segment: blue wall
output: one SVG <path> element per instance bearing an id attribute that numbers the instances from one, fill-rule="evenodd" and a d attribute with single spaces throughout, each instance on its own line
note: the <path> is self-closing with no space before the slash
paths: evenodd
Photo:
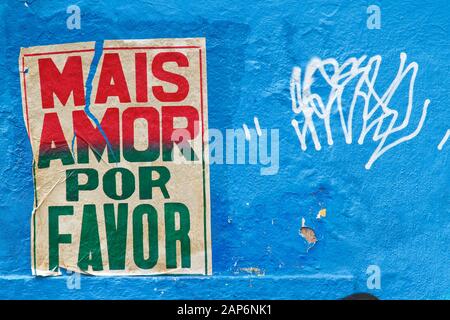
<path id="1" fill-rule="evenodd" d="M 0 298 L 150 298 L 316 298 L 335 299 L 357 292 L 369 292 L 383 299 L 402 298 L 450 298 L 450 208 L 449 141 L 440 152 L 437 146 L 450 126 L 449 45 L 449 22 L 450 2 L 443 0 L 401 1 L 338 1 L 328 0 L 306 1 L 297 0 L 261 1 L 79 1 L 11 0 L 0 3 L 1 20 L 0 143 Z M 33 278 L 30 269 L 30 218 L 33 202 L 30 147 L 23 122 L 18 64 L 19 47 L 108 39 L 148 39 L 166 37 L 205 37 L 207 41 L 209 124 L 212 129 L 241 128 L 243 123 L 252 124 L 254 115 L 258 117 L 262 127 L 280 129 L 280 169 L 277 175 L 260 176 L 260 165 L 211 165 L 211 201 L 213 260 L 213 277 L 81 277 L 81 289 L 68 289 L 69 277 Z M 388 86 L 398 69 L 400 52 L 408 53 L 408 60 L 419 64 L 414 101 L 420 106 L 428 97 L 431 101 L 426 121 L 419 135 L 387 152 L 367 171 L 364 166 L 376 146 L 368 140 L 364 145 L 346 144 L 342 135 L 336 132 L 334 145 L 316 152 L 309 141 L 308 151 L 302 152 L 294 130 L 290 124 L 293 117 L 288 85 L 293 66 L 305 67 L 312 57 L 334 57 L 341 63 L 350 57 L 383 55 L 383 74 L 378 81 L 381 88 Z M 299 232 L 302 216 L 316 232 L 319 240 L 309 251 Z M 367 6 L 377 4 L 381 10 L 381 30 L 369 30 L 366 26 Z M 68 30 L 66 7 L 77 4 L 81 10 L 81 30 Z M 369 265 L 378 265 L 381 271 L 381 289 L 368 289 L 366 270 Z M 316 214 L 322 207 L 327 209 L 326 219 L 316 220 Z"/>

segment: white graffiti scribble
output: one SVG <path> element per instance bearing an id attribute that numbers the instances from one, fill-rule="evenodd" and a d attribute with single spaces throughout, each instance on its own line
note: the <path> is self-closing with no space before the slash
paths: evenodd
<path id="1" fill-rule="evenodd" d="M 439 143 L 437 148 L 441 151 L 442 150 L 445 143 L 446 143 L 450 136 L 450 130 L 449 128 L 446 132 L 446 133 L 442 139 L 440 143 Z"/>
<path id="2" fill-rule="evenodd" d="M 321 144 L 317 132 L 316 120 L 322 123 L 325 129 L 328 145 L 333 145 L 333 139 L 331 127 L 331 115 L 337 112 L 344 137 L 347 144 L 351 144 L 353 140 L 353 124 L 354 116 L 362 115 L 362 127 L 359 132 L 358 144 L 362 145 L 372 129 L 373 131 L 372 140 L 379 143 L 364 168 L 370 169 L 374 162 L 387 151 L 396 146 L 417 136 L 421 130 L 427 114 L 427 110 L 430 100 L 426 99 L 423 105 L 414 110 L 413 105 L 414 85 L 419 66 L 416 62 L 412 62 L 405 66 L 407 57 L 406 53 L 401 53 L 399 69 L 395 77 L 385 92 L 381 96 L 375 89 L 375 85 L 382 60 L 382 56 L 376 55 L 368 59 L 365 55 L 359 58 L 353 57 L 347 60 L 341 65 L 333 58 L 322 60 L 318 58 L 314 58 L 310 61 L 305 69 L 302 83 L 302 69 L 294 66 L 291 77 L 290 90 L 293 112 L 298 116 L 302 116 L 300 120 L 293 119 L 291 123 L 294 128 L 303 151 L 307 150 L 306 137 L 309 131 L 316 150 L 321 150 Z M 401 107 L 390 101 L 402 82 L 407 82 L 409 77 L 408 100 L 406 107 Z M 312 92 L 312 85 L 320 75 L 329 87 L 326 99 L 317 93 Z M 352 81 L 355 83 L 353 96 L 349 105 L 343 105 L 343 96 L 346 86 Z M 410 124 L 410 119 L 413 112 L 420 112 L 420 118 L 417 124 Z M 408 132 L 398 137 L 399 133 L 409 128 Z"/>
<path id="3" fill-rule="evenodd" d="M 254 120 L 254 122 L 257 135 L 260 137 L 262 136 L 262 133 L 258 118 L 255 115 Z M 249 129 L 247 125 L 244 122 L 243 127 L 243 129 L 245 134 L 246 140 L 249 141 L 251 140 L 251 134 Z"/>

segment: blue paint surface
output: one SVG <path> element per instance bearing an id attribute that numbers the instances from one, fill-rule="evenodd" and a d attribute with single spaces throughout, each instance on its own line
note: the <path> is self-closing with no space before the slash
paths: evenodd
<path id="1" fill-rule="evenodd" d="M 1 24 L 0 157 L 0 298 L 63 298 L 70 299 L 97 298 L 248 298 L 335 299 L 357 292 L 369 292 L 383 299 L 402 298 L 450 298 L 450 206 L 449 141 L 440 152 L 437 146 L 450 126 L 449 43 L 449 23 L 450 2 L 445 0 L 421 1 L 293 1 L 285 0 L 265 2 L 239 1 L 69 1 L 10 1 L 0 3 Z M 260 165 L 211 165 L 211 201 L 213 260 L 213 277 L 81 277 L 81 289 L 68 289 L 71 277 L 33 278 L 30 269 L 30 218 L 33 205 L 33 190 L 31 168 L 32 157 L 22 115 L 18 59 L 20 47 L 96 40 L 168 38 L 175 37 L 206 37 L 207 43 L 209 126 L 216 129 L 241 128 L 243 123 L 251 124 L 256 115 L 263 128 L 278 128 L 280 132 L 280 169 L 277 175 L 260 176 Z M 367 171 L 364 166 L 376 146 L 368 140 L 362 145 L 346 144 L 342 135 L 336 132 L 333 146 L 324 145 L 320 152 L 314 151 L 310 140 L 307 151 L 302 152 L 293 128 L 289 84 L 292 67 L 297 65 L 303 68 L 312 57 L 334 57 L 341 63 L 353 56 L 380 54 L 383 58 L 379 87 L 388 87 L 398 68 L 400 52 L 407 52 L 409 62 L 415 61 L 419 64 L 414 101 L 418 105 L 428 98 L 431 102 L 423 129 L 417 137 L 388 151 Z M 305 241 L 298 235 L 302 216 L 317 233 L 319 242 L 307 252 Z M 367 6 L 375 4 L 381 8 L 381 30 L 371 30 L 366 28 Z M 81 30 L 67 30 L 67 6 L 75 4 L 81 8 Z M 368 290 L 366 270 L 370 264 L 381 268 L 381 289 Z M 327 208 L 327 217 L 319 221 L 314 218 L 321 208 Z M 258 268 L 264 275 L 249 274 L 246 268 Z"/>

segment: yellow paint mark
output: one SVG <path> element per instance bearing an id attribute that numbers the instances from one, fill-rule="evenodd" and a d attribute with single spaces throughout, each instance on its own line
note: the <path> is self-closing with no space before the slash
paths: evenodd
<path id="1" fill-rule="evenodd" d="M 326 208 L 322 209 L 318 212 L 318 213 L 316 217 L 318 219 L 325 218 L 327 213 Z"/>

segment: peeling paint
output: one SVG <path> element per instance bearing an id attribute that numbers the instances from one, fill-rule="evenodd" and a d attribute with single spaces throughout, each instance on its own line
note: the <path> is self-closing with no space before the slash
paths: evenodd
<path id="1" fill-rule="evenodd" d="M 302 227 L 300 233 L 303 238 L 310 244 L 315 244 L 317 241 L 316 235 L 313 229 L 308 227 Z"/>
<path id="2" fill-rule="evenodd" d="M 325 218 L 327 213 L 327 212 L 326 208 L 322 209 L 318 212 L 318 213 L 316 217 L 318 219 Z"/>
<path id="3" fill-rule="evenodd" d="M 248 267 L 246 268 L 240 268 L 239 270 L 246 273 L 255 275 L 260 276 L 266 275 L 265 274 L 265 272 L 259 268 L 255 267 Z"/>
<path id="4" fill-rule="evenodd" d="M 301 226 L 299 234 L 303 237 L 302 238 L 306 240 L 306 241 L 309 245 L 308 250 L 314 246 L 317 241 L 318 241 L 314 230 L 311 228 L 306 226 L 304 217 L 303 219 L 302 217 L 302 226 Z"/>

